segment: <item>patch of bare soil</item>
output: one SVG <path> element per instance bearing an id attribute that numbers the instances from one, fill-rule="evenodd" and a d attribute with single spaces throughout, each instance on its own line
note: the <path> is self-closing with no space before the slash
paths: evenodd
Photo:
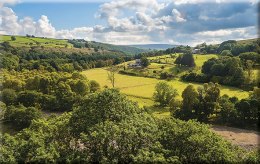
<path id="1" fill-rule="evenodd" d="M 212 124 L 211 128 L 215 133 L 219 135 L 232 142 L 233 144 L 238 145 L 249 150 L 255 149 L 256 148 L 260 146 L 260 133 L 255 131 L 242 129 L 230 127 L 225 126 L 213 125 Z"/>

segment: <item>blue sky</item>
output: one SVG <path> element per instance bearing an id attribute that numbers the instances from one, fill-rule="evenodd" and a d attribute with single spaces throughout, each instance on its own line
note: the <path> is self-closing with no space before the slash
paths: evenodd
<path id="1" fill-rule="evenodd" d="M 105 25 L 104 24 L 104 20 L 99 19 L 95 19 L 95 14 L 98 10 L 98 9 L 101 4 L 102 3 L 32 3 L 28 2 L 26 3 L 22 3 L 11 7 L 18 17 L 24 17 L 29 16 L 36 20 L 40 19 L 41 15 L 47 15 L 52 24 L 57 30 L 66 29 L 72 29 L 76 27 L 87 26 L 93 26 L 99 24 Z"/>
<path id="2" fill-rule="evenodd" d="M 64 0 L 40 0 L 36 3 L 30 0 L 4 0 L 0 5 L 1 9 L 0 22 L 0 33 L 5 34 L 23 35 L 30 34 L 38 36 L 69 39 L 78 38 L 116 44 L 132 44 L 161 43 L 193 45 L 205 42 L 210 43 L 219 43 L 226 40 L 233 39 L 245 39 L 257 37 L 257 0 L 174 0 L 100 0 L 96 1 L 92 0 L 78 0 L 74 1 Z"/>

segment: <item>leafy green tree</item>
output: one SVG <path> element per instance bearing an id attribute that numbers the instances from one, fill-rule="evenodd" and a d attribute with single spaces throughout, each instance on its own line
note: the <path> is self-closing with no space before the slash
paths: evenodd
<path id="1" fill-rule="evenodd" d="M 5 121 L 14 125 L 18 127 L 23 128 L 27 127 L 31 124 L 31 120 L 40 118 L 41 114 L 41 113 L 38 109 L 33 107 L 29 107 L 27 108 L 21 105 L 17 106 L 8 106 L 6 110 L 4 119 Z"/>
<path id="2" fill-rule="evenodd" d="M 150 62 L 148 58 L 144 57 L 143 57 L 139 60 L 141 60 L 141 65 L 144 67 L 146 67 L 150 65 Z"/>
<path id="3" fill-rule="evenodd" d="M 179 157 L 179 160 L 183 163 L 187 163 L 194 162 L 198 163 L 225 162 L 234 162 L 242 160 L 239 154 L 239 149 L 233 146 L 233 145 L 214 133 L 205 125 L 192 120 L 186 122 L 171 118 L 173 119 L 161 119 L 159 123 L 159 127 L 161 131 L 161 135 L 159 139 L 161 144 L 167 153 L 167 157 Z"/>
<path id="4" fill-rule="evenodd" d="M 231 101 L 227 95 L 223 95 L 218 101 L 219 105 L 219 109 L 217 110 L 219 110 L 217 114 L 218 114 L 218 118 L 220 122 L 225 124 L 227 123 L 236 124 L 237 120 L 236 121 L 237 117 L 237 112 L 235 108 L 235 104 Z"/>
<path id="5" fill-rule="evenodd" d="M 61 81 L 61 82 L 58 83 L 56 90 L 55 95 L 57 99 L 57 103 L 59 104 L 59 109 L 65 111 L 72 110 L 73 105 L 74 105 L 76 99 L 75 95 L 76 96 L 75 92 L 73 92 L 69 84 L 66 83 Z"/>
<path id="6" fill-rule="evenodd" d="M 198 98 L 199 102 L 196 106 L 195 110 L 195 114 L 199 121 L 207 121 L 210 115 L 212 115 L 216 110 L 218 106 L 218 100 L 220 96 L 220 91 L 219 86 L 218 84 L 210 83 L 209 84 L 205 83 L 203 86 L 198 88 Z"/>
<path id="7" fill-rule="evenodd" d="M 16 139 L 8 134 L 6 133 L 4 134 L 0 133 L 1 146 L 0 147 L 0 162 L 3 163 L 15 163 L 17 162 L 16 155 L 17 153 L 15 149 L 18 147 L 18 143 Z"/>
<path id="8" fill-rule="evenodd" d="M 232 56 L 232 54 L 230 50 L 223 50 L 221 53 L 222 56 Z"/>
<path id="9" fill-rule="evenodd" d="M 0 68 L 2 68 L 10 70 L 17 69 L 19 65 L 19 59 L 16 55 L 8 54 L 0 54 Z"/>
<path id="10" fill-rule="evenodd" d="M 90 88 L 90 92 L 95 92 L 100 90 L 100 85 L 97 81 L 93 80 L 90 80 L 89 82 Z"/>
<path id="11" fill-rule="evenodd" d="M 10 105 L 15 104 L 17 99 L 17 95 L 15 91 L 16 90 L 10 89 L 3 89 L 1 93 L 1 99 L 6 105 Z"/>
<path id="12" fill-rule="evenodd" d="M 176 64 L 178 64 L 190 67 L 194 67 L 195 65 L 195 61 L 193 56 L 191 52 L 192 51 L 187 51 L 182 55 L 180 55 L 176 58 L 175 63 Z"/>
<path id="13" fill-rule="evenodd" d="M 83 144 L 87 147 L 83 149 L 85 149 L 87 154 L 90 154 L 90 162 L 97 162 L 129 162 L 133 161 L 133 157 L 135 157 L 140 149 L 144 148 L 149 149 L 156 142 L 158 135 L 158 129 L 155 120 L 148 114 L 139 114 L 138 116 L 128 119 L 122 120 L 118 123 L 113 121 L 107 121 L 99 123 L 95 125 L 89 129 L 88 133 L 81 135 L 81 139 Z"/>
<path id="14" fill-rule="evenodd" d="M 184 90 L 182 93 L 182 99 L 183 97 L 182 105 L 180 113 L 182 118 L 185 119 L 190 119 L 194 117 L 193 115 L 195 108 L 195 107 L 198 103 L 198 93 L 195 89 L 193 85 L 188 85 Z"/>
<path id="15" fill-rule="evenodd" d="M 90 92 L 90 89 L 88 84 L 87 81 L 83 80 L 74 80 L 72 81 L 71 81 L 70 85 L 73 92 L 75 92 L 75 93 L 80 95 L 83 96 Z"/>
<path id="16" fill-rule="evenodd" d="M 14 41 L 16 40 L 16 37 L 15 36 L 11 36 L 11 40 Z"/>
<path id="17" fill-rule="evenodd" d="M 98 123 L 108 120 L 117 122 L 128 117 L 130 117 L 136 113 L 138 109 L 137 105 L 135 103 L 131 102 L 124 96 L 120 94 L 118 90 L 114 89 L 107 89 L 102 92 L 95 94 L 89 96 L 82 100 L 82 104 L 79 108 L 74 110 L 70 121 L 72 128 L 73 126 L 73 131 L 78 134 L 83 131 L 83 132 L 87 132 L 88 129 L 92 126 Z"/>
<path id="18" fill-rule="evenodd" d="M 39 102 L 40 97 L 41 99 L 42 93 L 34 91 L 30 91 L 29 90 L 20 92 L 19 93 L 17 97 L 17 102 L 23 104 L 25 107 L 36 106 Z"/>
<path id="19" fill-rule="evenodd" d="M 168 106 L 171 100 L 172 102 L 178 94 L 176 89 L 175 89 L 166 82 L 160 82 L 158 83 L 157 83 L 155 87 L 155 91 L 153 95 L 154 100 L 160 104 L 160 106 Z"/>

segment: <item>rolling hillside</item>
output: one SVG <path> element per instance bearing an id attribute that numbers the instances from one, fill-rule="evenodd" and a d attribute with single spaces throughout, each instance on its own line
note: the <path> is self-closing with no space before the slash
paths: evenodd
<path id="1" fill-rule="evenodd" d="M 79 49 L 84 48 L 101 50 L 105 51 L 118 52 L 123 53 L 126 55 L 136 55 L 136 54 L 149 51 L 150 50 L 123 45 L 116 45 L 98 42 L 92 41 L 87 41 L 80 39 L 73 40 L 59 39 L 49 38 L 37 37 L 19 36 L 15 36 L 15 40 L 12 40 L 12 36 L 10 35 L 1 35 L 0 38 L 0 43 L 6 41 L 10 43 L 10 45 L 17 47 L 28 47 L 37 46 L 49 48 L 74 48 L 72 47 Z"/>

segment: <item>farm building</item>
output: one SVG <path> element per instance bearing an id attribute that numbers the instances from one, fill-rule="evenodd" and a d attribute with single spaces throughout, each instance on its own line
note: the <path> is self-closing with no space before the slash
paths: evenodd
<path id="1" fill-rule="evenodd" d="M 142 59 L 136 59 L 134 63 L 128 63 L 128 67 L 137 67 L 135 68 L 139 67 L 142 67 L 141 60 Z"/>

